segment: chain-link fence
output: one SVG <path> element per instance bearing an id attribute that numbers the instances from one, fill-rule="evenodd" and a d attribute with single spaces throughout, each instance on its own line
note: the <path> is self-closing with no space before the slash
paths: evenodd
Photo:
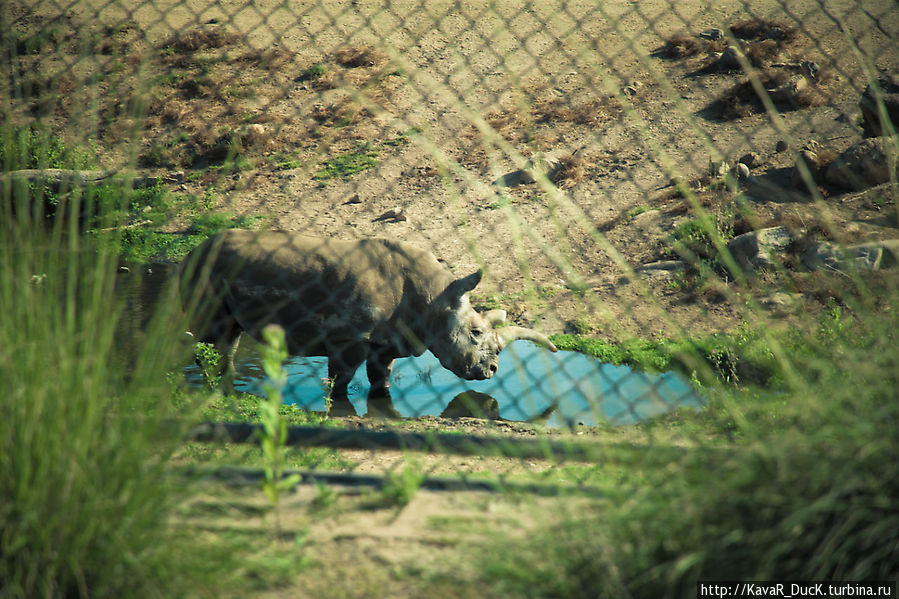
<path id="1" fill-rule="evenodd" d="M 278 441 L 261 405 L 276 392 L 284 396 L 281 420 L 295 426 L 282 441 L 299 446 L 285 464 L 320 481 L 355 475 L 397 476 L 408 469 L 408 449 L 436 452 L 416 463 L 423 480 L 447 486 L 446 475 L 491 485 L 540 472 L 521 487 L 534 492 L 577 485 L 595 495 L 608 494 L 590 470 L 562 470 L 560 463 L 595 464 L 619 454 L 619 442 L 640 445 L 641 464 L 680 460 L 686 442 L 667 437 L 686 414 L 749 387 L 786 395 L 805 388 L 839 358 L 798 340 L 841 329 L 840 314 L 893 313 L 899 258 L 896 203 L 899 78 L 899 10 L 890 1 L 596 2 L 579 1 L 417 2 L 409 0 L 334 2 L 13 1 L 2 7 L 4 116 L 2 217 L 7 258 L 75 247 L 85 268 L 81 239 L 118 267 L 111 296 L 124 305 L 109 346 L 128 374 L 165 354 L 173 393 L 183 422 L 218 421 L 191 431 L 187 462 L 229 466 L 271 464 L 247 450 L 205 447 L 196 440 Z M 288 358 L 273 387 L 262 337 L 274 325 L 284 333 Z M 725 416 L 720 430 L 698 434 L 704 442 L 742 427 L 746 417 Z M 29 262 L 29 293 L 54 278 Z M 35 247 L 25 247 L 17 231 L 34 229 Z M 59 297 L 72 299 L 73 284 L 62 282 Z M 161 320 L 179 330 L 153 336 Z"/>

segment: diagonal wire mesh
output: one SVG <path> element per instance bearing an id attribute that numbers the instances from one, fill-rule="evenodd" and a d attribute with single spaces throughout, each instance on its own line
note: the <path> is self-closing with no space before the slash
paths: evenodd
<path id="1" fill-rule="evenodd" d="M 116 335 L 126 370 L 137 368 L 151 327 L 166 319 L 185 329 L 150 350 L 170 356 L 172 387 L 202 407 L 179 414 L 183 427 L 215 419 L 189 432 L 194 461 L 257 466 L 252 449 L 197 447 L 196 441 L 259 442 L 257 404 L 266 394 L 259 344 L 267 326 L 283 329 L 289 353 L 282 416 L 290 421 L 290 462 L 309 477 L 400 473 L 411 460 L 406 450 L 428 450 L 427 474 L 511 480 L 523 470 L 594 491 L 590 472 L 560 473 L 563 463 L 597 463 L 617 459 L 619 432 L 629 426 L 642 430 L 638 445 L 680 456 L 685 442 L 653 437 L 652 423 L 670 423 L 730 391 L 758 387 L 786 394 L 805 389 L 821 364 L 789 334 L 822 334 L 821 317 L 864 308 L 889 313 L 899 265 L 896 204 L 899 77 L 899 25 L 895 3 L 864 0 L 833 2 L 746 1 L 727 6 L 664 2 L 503 1 L 205 2 L 12 0 L 2 7 L 3 233 L 12 255 L 25 255 L 16 232 L 33 225 L 41 232 L 34 247 L 86 238 L 114 257 L 121 314 Z"/>

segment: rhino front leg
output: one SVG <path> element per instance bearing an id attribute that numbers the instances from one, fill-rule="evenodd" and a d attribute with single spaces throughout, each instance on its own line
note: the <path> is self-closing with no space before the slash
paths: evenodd
<path id="1" fill-rule="evenodd" d="M 367 363 L 367 375 L 371 386 L 368 397 L 368 415 L 377 417 L 400 418 L 401 414 L 397 411 L 393 405 L 389 389 L 390 385 L 389 380 L 395 357 L 389 352 L 375 350 L 369 357 Z"/>
<path id="2" fill-rule="evenodd" d="M 365 359 L 365 350 L 361 348 L 344 348 L 338 353 L 328 355 L 328 374 L 331 384 L 331 404 L 329 414 L 338 416 L 345 415 L 357 415 L 348 398 L 348 387 L 356 371 Z"/>

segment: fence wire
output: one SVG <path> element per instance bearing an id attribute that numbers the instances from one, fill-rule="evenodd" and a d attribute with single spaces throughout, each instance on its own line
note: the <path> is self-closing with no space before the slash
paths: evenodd
<path id="1" fill-rule="evenodd" d="M 209 382 L 262 396 L 266 380 L 256 342 L 269 324 L 285 330 L 289 354 L 285 401 L 361 429 L 396 426 L 421 418 L 432 431 L 472 419 L 493 423 L 490 433 L 528 421 L 555 431 L 640 422 L 678 408 L 703 405 L 702 385 L 764 382 L 764 370 L 737 357 L 732 339 L 715 335 L 764 321 L 787 324 L 858 289 L 894 285 L 899 248 L 895 202 L 899 24 L 895 3 L 870 1 L 705 3 L 540 1 L 456 2 L 161 2 L 124 0 L 65 3 L 8 1 L 2 8 L 4 120 L 13 131 L 3 150 L 6 222 L 53 221 L 74 211 L 85 235 L 114 235 L 123 266 L 144 276 L 126 286 L 135 324 L 127 320 L 124 335 L 139 335 L 167 283 L 175 280 L 195 340 L 215 346 L 222 360 L 203 348 L 184 376 L 198 387 Z M 136 189 L 111 215 L 102 195 L 78 205 L 76 189 L 109 184 Z M 774 343 L 766 365 L 789 359 Z M 372 425 L 352 418 L 365 415 L 389 418 Z"/>

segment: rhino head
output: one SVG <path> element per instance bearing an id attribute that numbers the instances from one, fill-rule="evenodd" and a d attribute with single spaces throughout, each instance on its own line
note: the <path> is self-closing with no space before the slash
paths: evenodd
<path id="1" fill-rule="evenodd" d="M 433 334 L 427 345 L 443 366 L 461 378 L 468 380 L 482 380 L 491 378 L 497 371 L 499 354 L 506 345 L 517 339 L 528 339 L 554 352 L 556 348 L 545 335 L 533 330 L 516 326 L 506 326 L 498 328 L 506 319 L 505 310 L 493 310 L 482 313 L 477 312 L 471 305 L 467 294 L 480 282 L 482 275 L 481 270 L 452 282 L 435 302 L 431 320 Z"/>

